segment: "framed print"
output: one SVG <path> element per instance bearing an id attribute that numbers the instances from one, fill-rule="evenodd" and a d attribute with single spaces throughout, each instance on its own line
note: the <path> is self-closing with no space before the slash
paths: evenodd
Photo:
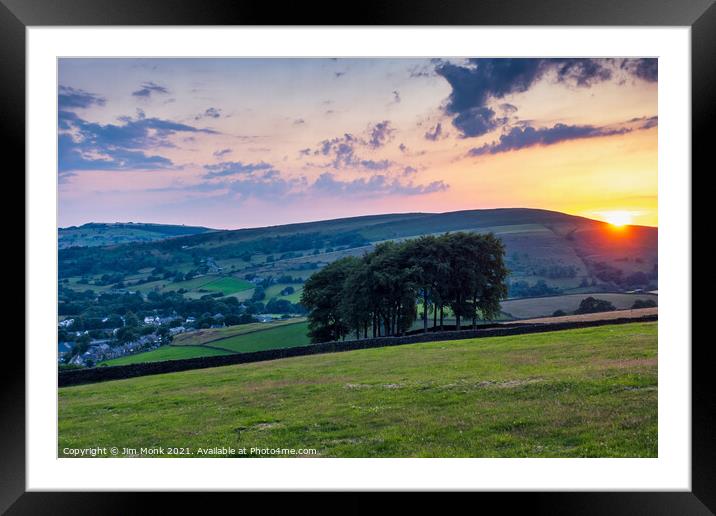
<path id="1" fill-rule="evenodd" d="M 692 169 L 707 162 L 706 127 L 713 118 L 715 8 L 711 2 L 598 4 L 508 2 L 487 8 L 460 1 L 447 7 L 420 2 L 361 9 L 348 26 L 313 17 L 310 9 L 273 12 L 256 4 L 148 5 L 104 2 L 2 1 L 5 134 L 24 174 L 26 197 L 26 348 L 8 346 L 14 369 L 5 377 L 2 506 L 10 514 L 48 512 L 47 506 L 93 513 L 133 511 L 152 492 L 203 491 L 530 491 L 520 498 L 548 513 L 662 511 L 704 515 L 714 510 L 713 391 L 707 382 L 711 348 L 692 341 Z"/>

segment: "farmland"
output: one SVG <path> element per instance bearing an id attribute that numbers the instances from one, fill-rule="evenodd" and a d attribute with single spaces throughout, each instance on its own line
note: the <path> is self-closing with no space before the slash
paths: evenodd
<path id="1" fill-rule="evenodd" d="M 307 335 L 307 324 L 304 319 L 298 321 L 248 324 L 213 330 L 202 330 L 181 335 L 177 342 L 148 352 L 129 355 L 106 361 L 105 364 L 110 366 L 191 358 L 257 351 L 280 348 L 302 346 L 309 343 Z"/>
<path id="2" fill-rule="evenodd" d="M 634 323 L 520 336 L 416 344 L 303 357 L 145 377 L 65 388 L 59 390 L 59 454 L 66 447 L 112 446 L 138 448 L 149 446 L 188 446 L 194 456 L 198 446 L 313 448 L 323 457 L 655 457 L 657 453 L 657 323 Z"/>
<path id="3" fill-rule="evenodd" d="M 585 298 L 585 294 L 571 294 L 567 295 L 508 300 L 501 303 L 503 313 L 511 318 L 522 319 L 548 316 L 559 310 L 570 313 L 577 309 L 581 300 Z M 658 301 L 658 295 L 643 293 L 638 294 L 622 293 L 602 293 L 598 294 L 590 294 L 593 298 L 609 301 L 618 309 L 629 309 L 637 299 Z"/>

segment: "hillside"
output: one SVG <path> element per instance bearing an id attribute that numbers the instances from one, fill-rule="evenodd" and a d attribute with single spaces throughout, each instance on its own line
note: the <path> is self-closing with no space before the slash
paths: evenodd
<path id="1" fill-rule="evenodd" d="M 139 223 L 88 223 L 81 226 L 74 226 L 58 229 L 58 245 L 60 249 L 71 247 L 93 247 L 122 244 L 134 242 L 148 242 L 173 237 L 205 233 L 213 230 L 208 228 L 177 225 L 170 225 Z"/>
<path id="2" fill-rule="evenodd" d="M 209 290 L 182 281 L 202 275 L 217 275 L 213 279 L 230 276 L 240 279 L 288 276 L 298 281 L 274 281 L 278 291 L 292 284 L 297 291 L 291 299 L 298 300 L 301 281 L 318 269 L 340 257 L 365 253 L 377 242 L 460 230 L 495 233 L 506 245 L 512 297 L 528 297 L 558 293 L 544 288 L 557 289 L 561 292 L 592 292 L 632 288 L 655 289 L 657 285 L 657 228 L 633 226 L 616 228 L 606 223 L 546 210 L 515 208 L 462 211 L 438 214 L 418 213 L 378 215 L 250 229 L 213 231 L 150 242 L 135 242 L 91 249 L 82 248 L 62 249 L 59 254 L 60 277 L 68 288 L 100 290 L 110 288 L 125 288 L 142 292 L 184 289 L 198 297 Z M 240 288 L 220 289 L 224 294 L 246 299 L 253 294 L 252 288 Z"/>
<path id="3" fill-rule="evenodd" d="M 657 457 L 657 323 L 636 323 L 520 336 L 417 344 L 303 357 L 145 377 L 59 389 L 59 455 L 66 448 L 105 447 L 132 448 L 190 446 L 190 455 L 199 456 L 198 448 L 229 447 L 312 448 L 321 457 Z"/>

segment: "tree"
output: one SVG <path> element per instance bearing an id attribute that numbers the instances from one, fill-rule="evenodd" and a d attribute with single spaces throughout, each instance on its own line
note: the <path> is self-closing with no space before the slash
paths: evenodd
<path id="1" fill-rule="evenodd" d="M 657 302 L 652 299 L 636 299 L 632 305 L 632 309 L 639 309 L 646 308 L 657 307 Z"/>
<path id="2" fill-rule="evenodd" d="M 300 303 L 309 310 L 308 316 L 309 336 L 313 342 L 325 342 L 344 338 L 349 329 L 342 317 L 342 313 L 340 309 L 340 298 L 345 280 L 352 269 L 357 263 L 358 259 L 354 257 L 346 257 L 333 262 L 311 276 L 305 283 Z"/>
<path id="3" fill-rule="evenodd" d="M 444 239 L 433 236 L 424 236 L 408 242 L 406 250 L 408 254 L 409 263 L 415 268 L 416 278 L 423 309 L 423 329 L 426 334 L 428 330 L 428 308 L 431 303 L 435 315 L 437 303 L 441 298 L 439 289 L 442 279 L 447 274 L 448 268 L 444 243 Z"/>
<path id="4" fill-rule="evenodd" d="M 617 308 L 610 302 L 606 300 L 600 299 L 595 298 L 590 296 L 582 300 L 578 308 L 574 313 L 577 314 L 583 314 L 603 312 L 608 311 L 613 311 Z"/>
<path id="5" fill-rule="evenodd" d="M 478 316 L 490 320 L 499 315 L 500 301 L 507 296 L 507 287 L 505 282 L 508 272 L 504 262 L 505 249 L 501 241 L 492 234 L 481 235 L 474 233 L 461 232 L 446 235 L 448 254 L 447 292 L 449 305 L 456 317 L 456 329 L 460 330 L 462 318 L 470 318 L 475 326 Z"/>

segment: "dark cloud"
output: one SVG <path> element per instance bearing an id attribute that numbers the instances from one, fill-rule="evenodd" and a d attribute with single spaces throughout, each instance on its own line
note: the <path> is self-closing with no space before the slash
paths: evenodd
<path id="1" fill-rule="evenodd" d="M 620 68 L 630 73 L 638 78 L 648 82 L 658 82 L 658 58 L 637 58 L 635 59 L 626 59 L 621 63 Z"/>
<path id="2" fill-rule="evenodd" d="M 396 103 L 400 103 L 401 101 L 401 97 L 399 91 L 395 90 L 392 92 L 393 98 L 393 102 Z"/>
<path id="3" fill-rule="evenodd" d="M 649 129 L 658 126 L 658 118 L 657 116 L 653 116 L 645 119 L 644 123 L 641 127 L 641 129 Z"/>
<path id="4" fill-rule="evenodd" d="M 87 92 L 83 90 L 65 86 L 59 86 L 58 99 L 58 106 L 59 110 L 65 110 L 79 108 L 87 108 L 96 105 L 102 106 L 106 104 L 106 99 L 96 94 Z"/>
<path id="5" fill-rule="evenodd" d="M 332 160 L 331 165 L 335 168 L 349 167 L 356 166 L 360 160 L 355 155 L 355 147 L 359 142 L 358 138 L 348 133 L 341 137 L 338 137 L 320 142 L 318 150 L 313 153 L 325 156 L 331 156 Z"/>
<path id="6" fill-rule="evenodd" d="M 165 168 L 173 165 L 169 159 L 160 156 L 147 154 L 151 149 L 174 147 L 169 138 L 178 133 L 199 133 L 216 134 L 215 131 L 195 127 L 162 119 L 145 117 L 141 114 L 137 118 L 120 117 L 121 124 L 100 124 L 86 121 L 71 111 L 60 111 L 58 115 L 59 129 L 58 141 L 59 145 L 59 173 L 76 170 L 120 170 Z"/>
<path id="7" fill-rule="evenodd" d="M 633 131 L 627 127 L 612 128 L 598 127 L 587 125 L 569 125 L 558 123 L 552 127 L 536 128 L 530 126 L 522 127 L 515 127 L 500 136 L 499 141 L 471 149 L 468 154 L 472 156 L 479 156 L 487 154 L 496 154 L 536 146 L 546 146 L 565 141 L 623 134 Z"/>
<path id="8" fill-rule="evenodd" d="M 154 94 L 167 94 L 169 93 L 168 89 L 153 82 L 149 81 L 141 84 L 139 89 L 133 92 L 132 91 L 132 95 L 138 97 L 147 98 Z"/>
<path id="9" fill-rule="evenodd" d="M 231 153 L 233 149 L 226 148 L 225 149 L 221 149 L 214 152 L 213 156 L 217 158 L 220 158 Z"/>
<path id="10" fill-rule="evenodd" d="M 299 119 L 295 119 L 293 122 L 294 125 L 301 125 L 305 124 L 305 120 L 302 118 L 297 118 Z"/>
<path id="11" fill-rule="evenodd" d="M 517 107 L 509 103 L 503 103 L 498 107 L 506 114 L 511 114 L 515 113 L 518 109 Z"/>
<path id="12" fill-rule="evenodd" d="M 442 181 L 435 181 L 426 185 L 416 185 L 411 182 L 404 183 L 382 174 L 373 175 L 369 178 L 362 178 L 346 181 L 338 180 L 333 173 L 322 173 L 311 188 L 316 191 L 332 195 L 374 196 L 391 195 L 420 195 L 448 190 L 449 185 Z"/>
<path id="13" fill-rule="evenodd" d="M 424 136 L 426 140 L 435 141 L 439 140 L 442 134 L 442 127 L 441 123 L 437 123 L 435 127 L 427 131 Z"/>
<path id="14" fill-rule="evenodd" d="M 399 146 L 399 150 L 403 153 L 405 153 L 407 150 L 407 146 L 403 143 L 402 142 Z"/>
<path id="15" fill-rule="evenodd" d="M 384 120 L 384 121 L 377 123 L 371 128 L 369 130 L 369 135 L 368 146 L 373 149 L 376 149 L 381 147 L 390 140 L 394 131 L 388 120 Z"/>
<path id="16" fill-rule="evenodd" d="M 203 176 L 208 179 L 213 178 L 224 177 L 242 174 L 245 175 L 250 175 L 258 171 L 273 171 L 273 165 L 264 162 L 254 163 L 230 162 L 222 162 L 222 163 L 207 165 L 203 168 L 208 172 Z"/>
<path id="17" fill-rule="evenodd" d="M 209 107 L 202 113 L 194 117 L 195 120 L 199 120 L 203 118 L 221 118 L 221 109 L 212 107 Z"/>
<path id="18" fill-rule="evenodd" d="M 494 112 L 487 104 L 493 99 L 500 99 L 508 95 L 527 91 L 539 80 L 549 73 L 559 83 L 563 83 L 582 88 L 588 88 L 595 84 L 609 80 L 613 77 L 615 63 L 612 59 L 552 58 L 546 59 L 524 58 L 491 58 L 487 59 L 469 59 L 465 65 L 458 65 L 440 60 L 435 66 L 435 72 L 447 81 L 452 90 L 444 106 L 445 113 L 453 117 L 451 122 L 460 132 L 463 137 L 474 137 L 483 135 L 505 124 L 508 119 L 496 117 Z M 620 67 L 627 72 L 645 80 L 656 80 L 656 60 L 625 60 Z M 508 103 L 501 106 L 511 106 L 505 112 L 514 107 Z"/>

